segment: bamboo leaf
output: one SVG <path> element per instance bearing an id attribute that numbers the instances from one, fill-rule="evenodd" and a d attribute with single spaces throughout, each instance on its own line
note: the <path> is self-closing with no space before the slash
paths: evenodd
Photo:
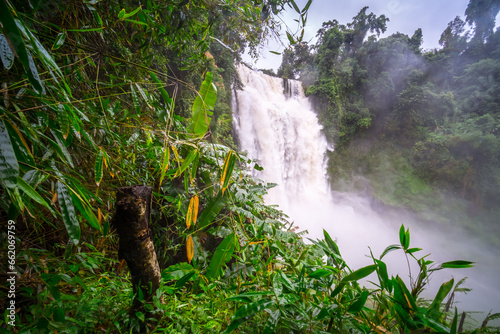
<path id="1" fill-rule="evenodd" d="M 142 25 L 144 26 L 148 26 L 148 24 L 141 21 L 134 20 L 130 19 L 124 19 L 125 21 L 130 22 L 136 24 Z"/>
<path id="2" fill-rule="evenodd" d="M 206 72 L 205 79 L 202 84 L 199 92 L 193 104 L 192 111 L 191 123 L 188 128 L 189 132 L 197 136 L 203 136 L 208 130 L 211 118 L 212 112 L 216 102 L 217 96 L 217 91 L 215 86 L 212 81 L 212 72 Z"/>
<path id="3" fill-rule="evenodd" d="M 162 164 L 160 174 L 160 178 L 159 187 L 161 187 L 161 186 L 167 170 L 169 166 L 170 150 L 168 145 L 164 145 L 162 159 Z"/>
<path id="4" fill-rule="evenodd" d="M 198 156 L 199 152 L 197 149 L 195 149 L 191 151 L 185 159 L 181 166 L 176 172 L 174 176 L 175 177 L 181 175 Z"/>
<path id="5" fill-rule="evenodd" d="M 231 149 L 226 155 L 224 163 L 222 169 L 221 180 L 221 184 L 222 192 L 224 193 L 229 184 L 230 179 L 235 165 L 236 159 L 236 155 Z"/>
<path id="6" fill-rule="evenodd" d="M 296 12 L 300 14 L 301 12 L 298 6 L 297 5 L 294 0 L 290 0 L 290 2 Z"/>
<path id="7" fill-rule="evenodd" d="M 327 232 L 326 230 L 323 230 L 323 235 L 324 233 L 325 240 L 331 251 L 336 255 L 340 256 L 340 252 L 338 247 L 336 244 Z"/>
<path id="8" fill-rule="evenodd" d="M 62 32 L 61 32 L 57 35 L 53 46 L 52 45 L 52 50 L 54 50 L 58 49 L 64 44 L 66 37 L 66 32 L 64 31 Z"/>
<path id="9" fill-rule="evenodd" d="M 198 229 L 202 229 L 211 224 L 224 205 L 225 203 L 225 198 L 220 190 L 216 197 L 211 198 L 207 205 L 202 212 L 198 221 Z"/>
<path id="10" fill-rule="evenodd" d="M 8 131 L 2 119 L 0 119 L 0 177 L 7 188 L 12 189 L 16 187 L 19 174 L 19 168 L 18 161 L 16 157 L 14 149 L 13 149 Z M 1 3 L 4 0 L 0 0 Z"/>
<path id="11" fill-rule="evenodd" d="M 104 155 L 104 154 L 101 148 L 97 155 L 95 162 L 95 168 L 94 172 L 96 185 L 99 187 L 101 181 L 103 176 Z"/>
<path id="12" fill-rule="evenodd" d="M 454 279 L 452 278 L 451 280 L 442 284 L 439 289 L 434 299 L 427 312 L 429 316 L 430 317 L 437 320 L 439 318 L 440 314 L 440 308 L 443 301 L 445 297 L 446 297 L 453 287 L 454 283 Z"/>
<path id="13" fill-rule="evenodd" d="M 196 194 L 192 199 L 194 199 L 193 204 L 193 210 L 192 219 L 193 225 L 196 225 L 198 215 L 199 203 L 199 198 Z"/>
<path id="14" fill-rule="evenodd" d="M 3 33 L 0 33 L 0 58 L 2 61 L 3 65 L 6 70 L 9 70 L 12 66 L 14 62 L 15 56 L 7 40 L 7 39 Z"/>
<path id="15" fill-rule="evenodd" d="M 278 310 L 273 311 L 271 310 L 266 310 L 269 315 L 268 319 L 262 332 L 262 334 L 270 334 L 274 333 L 277 325 L 280 319 L 280 311 Z"/>
<path id="16" fill-rule="evenodd" d="M 136 112 L 138 115 L 141 114 L 141 108 L 138 96 L 133 84 L 131 84 L 130 87 L 131 91 L 132 99 Z"/>
<path id="17" fill-rule="evenodd" d="M 315 271 L 308 274 L 308 277 L 313 278 L 320 278 L 326 276 L 332 275 L 332 271 L 325 269 L 320 268 L 320 269 L 315 270 Z"/>
<path id="18" fill-rule="evenodd" d="M 312 0 L 309 0 L 306 4 L 304 8 L 303 8 L 301 13 L 303 14 L 307 12 L 308 11 L 311 4 L 312 4 Z"/>
<path id="19" fill-rule="evenodd" d="M 125 9 L 123 9 L 119 12 L 118 17 L 121 21 L 124 17 L 125 17 L 126 13 Z"/>
<path id="20" fill-rule="evenodd" d="M 0 22 L 2 23 L 3 29 L 6 35 L 4 36 L 12 43 L 9 43 L 13 46 L 14 50 L 22 64 L 30 82 L 37 93 L 42 93 L 45 91 L 42 82 L 39 77 L 38 72 L 32 58 L 27 49 L 24 40 L 12 14 L 13 8 L 11 9 L 7 4 L 5 0 L 0 0 Z"/>
<path id="21" fill-rule="evenodd" d="M 356 301 L 348 308 L 348 312 L 353 313 L 357 313 L 361 311 L 361 310 L 364 306 L 367 300 L 369 293 L 367 290 L 363 290 Z"/>
<path id="22" fill-rule="evenodd" d="M 61 181 L 57 181 L 56 188 L 57 190 L 58 200 L 61 210 L 63 221 L 70 238 L 76 246 L 79 242 L 81 231 L 80 226 L 78 220 L 76 216 L 74 205 L 72 199 L 70 195 L 67 187 Z"/>
<path id="23" fill-rule="evenodd" d="M 53 146 L 56 150 L 60 156 L 64 160 L 73 168 L 74 168 L 73 162 L 70 154 L 66 147 L 66 146 L 61 138 L 59 138 L 58 134 L 54 131 L 50 130 L 53 135 L 53 136 L 57 143 L 52 142 Z"/>
<path id="24" fill-rule="evenodd" d="M 399 245 L 394 244 L 387 247 L 386 248 L 382 253 L 380 257 L 381 260 L 385 255 L 386 255 L 391 252 L 398 249 L 401 249 L 401 246 Z"/>
<path id="25" fill-rule="evenodd" d="M 443 263 L 442 263 L 440 267 L 443 268 L 454 268 L 452 269 L 461 268 L 470 268 L 474 266 L 474 262 L 459 260 L 455 260 L 457 261 L 451 261 Z"/>
<path id="26" fill-rule="evenodd" d="M 125 9 L 122 9 L 119 14 L 119 17 L 122 21 L 122 19 L 126 19 L 134 15 L 140 11 L 141 9 L 142 11 L 142 6 L 140 6 L 133 11 L 129 13 L 125 13 Z"/>
<path id="27" fill-rule="evenodd" d="M 10 136 L 11 142 L 16 156 L 18 161 L 32 166 L 35 166 L 34 158 L 31 152 L 25 139 L 22 134 L 16 126 L 12 122 L 8 121 L 4 123 Z"/>
<path id="28" fill-rule="evenodd" d="M 231 323 L 223 333 L 231 333 L 236 329 L 243 323 L 255 315 L 259 312 L 264 310 L 274 303 L 274 301 L 269 299 L 264 299 L 248 304 L 244 305 L 238 309 L 232 318 Z"/>
<path id="29" fill-rule="evenodd" d="M 374 271 L 376 270 L 377 266 L 377 265 L 373 264 L 375 265 L 370 265 L 359 269 L 346 276 L 342 279 L 342 282 L 345 283 L 351 281 L 356 281 L 365 277 L 369 275 Z"/>
<path id="30" fill-rule="evenodd" d="M 162 97 L 168 109 L 171 109 L 172 107 L 173 100 L 170 98 L 168 93 L 164 87 L 164 83 L 158 79 L 158 78 L 155 73 L 154 73 L 150 71 L 148 72 L 152 79 L 156 84 L 157 89 L 159 90 Z"/>
<path id="31" fill-rule="evenodd" d="M 236 244 L 237 240 L 235 235 L 236 234 L 232 233 L 227 236 L 224 239 L 215 251 L 213 256 L 207 269 L 206 276 L 208 278 L 216 278 L 219 273 L 219 268 L 230 260 L 234 251 Z"/>
<path id="32" fill-rule="evenodd" d="M 29 184 L 22 178 L 18 176 L 17 184 L 19 188 L 20 189 L 27 195 L 36 202 L 42 205 L 48 209 L 49 211 L 53 212 L 52 208 L 50 206 L 40 194 Z"/>
<path id="33" fill-rule="evenodd" d="M 377 274 L 380 282 L 381 287 L 386 289 L 387 291 L 391 292 L 392 290 L 392 285 L 390 280 L 389 279 L 386 265 L 383 261 L 377 260 L 374 261 L 378 264 L 377 270 Z"/>
<path id="34" fill-rule="evenodd" d="M 189 263 L 191 263 L 192 260 L 194 255 L 194 249 L 193 240 L 191 236 L 192 235 L 190 235 L 187 240 L 186 244 L 187 258 Z"/>

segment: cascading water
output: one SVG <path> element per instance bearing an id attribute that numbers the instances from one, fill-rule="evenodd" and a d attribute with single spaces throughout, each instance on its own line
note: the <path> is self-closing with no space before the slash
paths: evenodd
<path id="1" fill-rule="evenodd" d="M 328 146 L 321 132 L 321 127 L 309 101 L 304 95 L 300 82 L 271 77 L 239 65 L 238 72 L 243 86 L 243 90 L 234 90 L 233 103 L 234 127 L 239 139 L 240 149 L 247 152 L 249 158 L 255 159 L 265 169 L 254 172 L 254 176 L 266 182 L 277 183 L 265 199 L 267 204 L 277 204 L 301 230 L 308 230 L 310 239 L 323 238 L 323 228 L 335 239 L 346 262 L 354 269 L 374 263 L 367 255 L 369 246 L 375 256 L 379 256 L 386 246 L 399 243 L 397 233 L 401 222 L 410 227 L 413 247 L 421 247 L 432 254 L 432 259 L 443 262 L 456 259 L 475 260 L 479 262 L 473 272 L 462 272 L 459 277 L 469 276 L 467 286 L 474 289 L 474 299 L 471 295 L 459 297 L 466 302 L 465 310 L 488 310 L 499 306 L 500 294 L 495 277 L 500 276 L 500 270 L 488 265 L 495 262 L 496 255 L 465 233 L 455 227 L 444 230 L 420 222 L 410 215 L 402 215 L 400 211 L 390 212 L 379 212 L 373 209 L 366 198 L 351 194 L 334 196 L 328 185 L 325 156 Z M 391 253 L 389 266 L 389 271 L 394 275 L 398 274 L 404 277 L 407 270 L 405 256 Z M 438 282 L 449 280 L 452 273 L 438 273 L 434 275 Z M 434 284 L 427 292 L 429 299 L 436 291 L 440 284 Z M 450 240 L 461 246 L 456 248 L 450 247 Z"/>
<path id="2" fill-rule="evenodd" d="M 285 86 L 282 79 L 271 77 L 261 73 L 252 71 L 241 65 L 238 70 L 244 87 L 243 91 L 236 91 L 237 106 L 235 114 L 235 124 L 240 142 L 240 148 L 248 153 L 249 157 L 258 161 L 265 169 L 261 172 L 255 172 L 255 176 L 265 181 L 279 184 L 279 186 L 271 190 L 266 200 L 270 204 L 278 204 L 286 212 L 311 202 L 320 202 L 329 203 L 329 192 L 324 161 L 327 143 L 321 132 L 321 128 L 309 102 L 305 96 L 300 83 L 290 79 Z"/>

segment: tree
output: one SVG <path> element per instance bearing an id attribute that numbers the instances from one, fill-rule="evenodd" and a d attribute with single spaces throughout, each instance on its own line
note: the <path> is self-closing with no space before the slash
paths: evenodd
<path id="1" fill-rule="evenodd" d="M 493 34 L 493 30 L 495 26 L 495 19 L 497 15 L 500 10 L 500 0 L 470 0 L 465 12 L 466 18 L 466 22 L 470 24 L 475 26 L 475 30 L 473 39 L 474 41 L 482 44 L 487 38 Z"/>

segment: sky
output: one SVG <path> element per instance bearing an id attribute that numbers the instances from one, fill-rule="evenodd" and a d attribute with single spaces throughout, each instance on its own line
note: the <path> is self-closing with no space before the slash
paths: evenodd
<path id="1" fill-rule="evenodd" d="M 342 24 L 350 23 L 353 17 L 365 6 L 369 7 L 367 13 L 372 12 L 378 16 L 383 14 L 391 20 L 387 24 L 387 31 L 380 37 L 385 37 L 397 32 L 403 33 L 412 36 L 416 29 L 422 28 L 423 34 L 423 40 L 422 49 L 427 50 L 440 47 L 438 43 L 440 36 L 450 22 L 458 15 L 465 21 L 465 10 L 470 0 L 349 0 L 313 0 L 312 4 L 309 9 L 308 19 L 305 28 L 304 41 L 311 40 L 314 44 L 316 34 L 323 22 L 336 19 Z M 261 57 L 257 63 L 251 61 L 249 56 L 244 58 L 248 63 L 253 63 L 255 67 L 265 69 L 272 68 L 276 70 L 281 62 L 281 55 L 273 55 L 270 51 L 282 52 L 285 47 L 278 42 L 270 40 L 267 46 L 262 47 Z M 299 18 L 293 9 L 288 8 L 286 12 L 280 16 L 283 22 L 287 24 L 294 33 L 298 24 L 292 20 Z M 296 0 L 298 7 L 302 9 L 308 0 Z M 283 43 L 287 46 L 286 35 Z M 500 20 L 497 16 L 497 25 Z M 284 28 L 281 35 L 284 35 Z"/>

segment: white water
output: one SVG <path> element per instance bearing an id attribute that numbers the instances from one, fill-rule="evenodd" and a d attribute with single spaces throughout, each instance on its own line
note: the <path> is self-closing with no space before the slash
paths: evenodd
<path id="1" fill-rule="evenodd" d="M 386 246 L 398 243 L 398 227 L 403 223 L 411 230 L 411 247 L 422 247 L 426 253 L 432 253 L 430 259 L 440 262 L 460 259 L 478 262 L 474 269 L 441 271 L 435 274 L 425 297 L 430 298 L 434 296 L 441 283 L 449 280 L 454 274 L 456 282 L 465 276 L 469 277 L 465 286 L 473 289 L 473 294 L 455 296 L 463 305 L 458 309 L 500 312 L 500 293 L 498 286 L 499 271 L 497 255 L 471 236 L 461 232 L 456 226 L 445 230 L 435 226 L 424 225 L 413 216 L 403 215 L 400 211 L 388 212 L 376 211 L 368 198 L 353 194 L 332 192 L 328 185 L 325 158 L 327 143 L 321 132 L 321 127 L 311 105 L 304 95 L 300 82 L 289 80 L 289 97 L 285 96 L 283 81 L 239 65 L 238 70 L 244 89 L 235 91 L 233 111 L 235 129 L 239 138 L 240 149 L 247 152 L 249 157 L 257 160 L 264 170 L 254 172 L 254 176 L 266 182 L 278 183 L 278 187 L 272 188 L 266 200 L 266 204 L 277 204 L 301 230 L 307 230 L 311 239 L 323 238 L 323 228 L 335 239 L 346 262 L 353 270 L 373 263 L 369 256 L 369 247 L 377 258 Z M 403 254 L 394 251 L 385 258 L 390 274 L 408 278 L 408 269 Z M 413 276 L 417 274 L 413 266 Z"/>

